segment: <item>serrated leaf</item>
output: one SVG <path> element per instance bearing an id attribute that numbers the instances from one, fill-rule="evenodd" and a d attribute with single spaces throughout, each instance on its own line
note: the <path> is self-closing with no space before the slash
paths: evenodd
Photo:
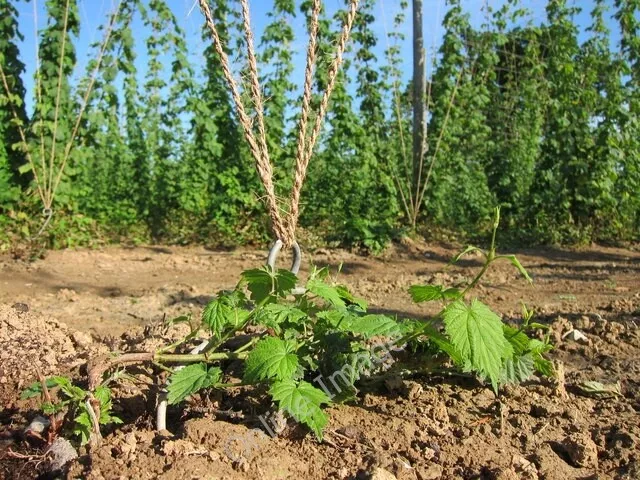
<path id="1" fill-rule="evenodd" d="M 371 314 L 360 317 L 354 316 L 350 318 L 339 326 L 341 330 L 362 335 L 367 338 L 378 336 L 383 336 L 392 337 L 401 335 L 402 330 L 399 324 L 393 319 L 387 316 L 379 314 Z"/>
<path id="2" fill-rule="evenodd" d="M 439 285 L 414 285 L 409 288 L 409 292 L 412 298 L 415 303 L 428 302 L 436 300 L 440 300 L 444 298 L 443 293 L 443 287 Z"/>
<path id="3" fill-rule="evenodd" d="M 299 422 L 303 423 L 309 427 L 316 435 L 319 440 L 322 440 L 322 431 L 328 422 L 328 418 L 324 412 L 320 408 L 322 404 L 329 404 L 332 400 L 321 390 L 304 381 L 298 383 L 292 380 L 274 382 L 269 391 L 273 399 L 277 402 L 280 409 L 285 411 Z"/>
<path id="4" fill-rule="evenodd" d="M 530 340 L 528 336 L 522 331 L 508 325 L 503 325 L 503 329 L 504 335 L 507 340 L 511 345 L 513 347 L 514 355 L 522 355 L 526 353 L 530 350 Z"/>
<path id="5" fill-rule="evenodd" d="M 351 311 L 347 309 L 341 310 L 329 310 L 318 312 L 316 315 L 317 318 L 326 321 L 326 325 L 330 328 L 339 328 L 342 323 L 350 319 L 355 316 Z M 325 327 L 321 322 L 317 322 L 317 326 Z"/>
<path id="6" fill-rule="evenodd" d="M 297 282 L 297 276 L 286 269 L 279 269 L 275 271 L 266 266 L 258 269 L 248 270 L 242 273 L 242 278 L 247 283 L 247 287 L 251 293 L 251 300 L 259 303 L 271 297 L 284 297 L 294 288 Z"/>
<path id="7" fill-rule="evenodd" d="M 209 303 L 202 312 L 202 320 L 210 329 L 213 335 L 220 337 L 228 327 L 237 328 L 244 324 L 251 313 L 243 308 L 242 308 L 240 299 L 237 293 L 233 293 L 220 295 Z"/>
<path id="8" fill-rule="evenodd" d="M 541 341 L 537 339 L 530 339 L 529 341 L 528 350 L 533 353 L 542 354 L 552 350 L 552 345 Z"/>
<path id="9" fill-rule="evenodd" d="M 534 355 L 534 367 L 536 371 L 547 377 L 555 377 L 555 370 L 552 362 L 544 358 L 539 355 Z"/>
<path id="10" fill-rule="evenodd" d="M 84 390 L 72 384 L 71 380 L 69 378 L 61 376 L 54 376 L 47 380 L 48 384 L 50 379 L 53 385 L 59 387 L 61 392 L 68 398 L 75 401 L 80 401 L 84 400 L 87 394 Z"/>
<path id="11" fill-rule="evenodd" d="M 534 360 L 530 354 L 526 354 L 521 356 L 515 356 L 512 358 L 507 358 L 503 364 L 502 379 L 501 384 L 518 384 L 530 378 L 534 372 Z"/>
<path id="12" fill-rule="evenodd" d="M 458 298 L 460 295 L 460 291 L 455 288 L 449 288 L 445 289 L 442 285 L 414 285 L 409 288 L 409 292 L 414 302 L 417 303 L 428 302 L 438 300 L 452 300 Z"/>
<path id="13" fill-rule="evenodd" d="M 259 323 L 263 324 L 266 326 L 277 326 L 283 323 L 299 324 L 303 319 L 307 317 L 307 314 L 301 310 L 292 306 L 274 303 L 266 305 L 260 312 L 259 317 Z"/>
<path id="14" fill-rule="evenodd" d="M 332 287 L 321 280 L 317 278 L 310 278 L 307 283 L 306 286 L 307 291 L 323 299 L 336 308 L 345 308 L 346 304 L 336 287 Z"/>
<path id="15" fill-rule="evenodd" d="M 475 298 L 470 305 L 466 305 L 461 299 L 449 305 L 443 312 L 445 330 L 456 350 L 460 352 L 464 360 L 468 360 L 473 369 L 482 375 L 488 377 L 494 387 L 499 383 L 503 360 L 512 356 L 512 347 L 504 336 L 501 320 L 490 308 Z"/>
<path id="16" fill-rule="evenodd" d="M 206 363 L 199 363 L 187 366 L 177 371 L 169 377 L 169 384 L 167 388 L 169 404 L 176 404 L 182 401 L 190 395 L 197 392 L 202 389 L 207 388 L 218 382 L 222 375 L 221 369 L 217 367 L 212 367 L 208 368 Z"/>
<path id="17" fill-rule="evenodd" d="M 274 337 L 268 337 L 258 342 L 247 358 L 245 369 L 244 380 L 249 383 L 253 383 L 272 378 L 283 380 L 292 378 L 297 370 L 299 362 L 296 353 L 296 343 L 293 341 L 287 341 Z"/>
<path id="18" fill-rule="evenodd" d="M 465 366 L 465 360 L 462 355 L 444 335 L 430 324 L 423 324 L 420 328 L 422 334 L 424 335 L 441 350 L 448 355 L 455 364 L 461 367 Z"/>
<path id="19" fill-rule="evenodd" d="M 368 303 L 363 299 L 356 297 L 350 293 L 346 286 L 342 285 L 336 285 L 335 288 L 339 295 L 348 303 L 356 305 L 362 312 L 366 311 L 368 307 Z"/>

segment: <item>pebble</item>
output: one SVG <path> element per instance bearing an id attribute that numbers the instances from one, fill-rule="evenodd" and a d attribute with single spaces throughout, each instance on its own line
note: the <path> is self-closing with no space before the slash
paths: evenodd
<path id="1" fill-rule="evenodd" d="M 422 480 L 437 480 L 442 478 L 443 472 L 443 467 L 437 464 L 432 464 L 427 467 L 419 467 L 416 472 L 419 479 Z"/>
<path id="2" fill-rule="evenodd" d="M 397 477 L 390 472 L 382 468 L 378 467 L 371 472 L 370 476 L 370 480 L 397 480 Z"/>
<path id="3" fill-rule="evenodd" d="M 49 467 L 51 471 L 57 471 L 62 469 L 69 462 L 76 459 L 78 455 L 76 451 L 69 441 L 62 437 L 57 437 L 49 447 L 46 454 L 49 459 Z"/>
<path id="4" fill-rule="evenodd" d="M 581 433 L 577 433 L 567 436 L 562 443 L 563 446 L 573 463 L 577 466 L 581 467 L 597 469 L 598 465 L 598 453 L 597 446 L 588 434 Z"/>

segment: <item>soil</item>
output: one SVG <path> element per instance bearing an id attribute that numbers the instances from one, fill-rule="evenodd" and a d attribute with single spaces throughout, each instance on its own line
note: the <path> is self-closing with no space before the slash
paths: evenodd
<path id="1" fill-rule="evenodd" d="M 96 479 L 242 479 L 327 478 L 422 479 L 640 479 L 640 253 L 633 249 L 594 247 L 581 250 L 541 249 L 514 252 L 535 280 L 530 287 L 508 263 L 495 265 L 475 293 L 508 320 L 517 320 L 521 300 L 537 311 L 536 321 L 550 324 L 556 349 L 549 355 L 564 371 L 564 382 L 534 378 L 525 384 L 503 388 L 498 396 L 473 378 L 425 375 L 389 383 L 375 390 L 360 392 L 359 403 L 329 407 L 330 422 L 323 443 L 293 424 L 273 439 L 258 418 L 271 408 L 261 390 L 237 389 L 207 394 L 169 412 L 169 433 L 153 431 L 153 401 L 147 385 L 131 385 L 118 390 L 115 406 L 126 425 L 109 430 L 99 447 L 79 448 L 79 458 L 69 463 L 62 477 Z M 112 350 L 138 350 L 152 348 L 180 334 L 163 326 L 163 319 L 189 313 L 197 314 L 217 290 L 234 287 L 241 271 L 264 263 L 264 252 L 248 250 L 212 251 L 199 247 L 149 247 L 54 251 L 32 264 L 0 256 L 0 478 L 58 478 L 49 471 L 45 445 L 24 435 L 25 428 L 38 413 L 35 400 L 19 400 L 20 391 L 41 375 L 68 374 L 81 383 L 86 381 L 86 363 Z M 433 282 L 455 284 L 470 280 L 481 260 L 471 256 L 456 266 L 445 268 L 456 248 L 407 242 L 394 247 L 377 259 L 337 250 L 319 250 L 306 256 L 317 265 L 342 266 L 340 280 L 369 302 L 371 310 L 421 318 L 436 314 L 432 307 L 412 304 L 406 290 L 412 284 Z M 606 398 L 590 397 L 577 386 L 585 380 L 620 385 L 621 394 Z M 564 335 L 576 328 L 585 336 Z"/>

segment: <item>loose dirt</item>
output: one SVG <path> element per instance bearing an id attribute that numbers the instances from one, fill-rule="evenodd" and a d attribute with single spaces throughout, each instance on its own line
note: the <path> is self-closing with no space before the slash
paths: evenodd
<path id="1" fill-rule="evenodd" d="M 521 300 L 537 310 L 537 320 L 551 325 L 556 348 L 550 356 L 565 367 L 565 383 L 534 379 L 522 386 L 504 388 L 499 397 L 470 377 L 420 376 L 361 393 L 358 404 L 333 406 L 328 410 L 331 420 L 322 444 L 292 423 L 279 437 L 271 438 L 257 416 L 271 412 L 264 391 L 239 389 L 212 393 L 169 412 L 171 433 L 157 434 L 152 429 L 153 403 L 145 386 L 132 386 L 119 390 L 115 406 L 127 425 L 109 432 L 99 448 L 79 450 L 80 458 L 69 466 L 68 478 L 111 479 L 281 478 L 470 479 L 640 479 L 640 253 L 632 250 L 596 247 L 578 251 L 553 249 L 514 251 L 535 280 L 530 288 L 507 263 L 491 270 L 475 294 L 508 319 L 517 319 Z M 162 319 L 191 312 L 196 316 L 217 290 L 234 287 L 241 271 L 264 263 L 264 251 L 211 251 L 203 248 L 138 247 L 49 252 L 45 259 L 30 264 L 0 256 L 0 478 L 47 478 L 43 445 L 26 441 L 22 431 L 37 413 L 36 402 L 19 400 L 19 391 L 42 375 L 68 374 L 80 382 L 86 381 L 86 363 L 110 351 L 151 348 L 179 334 L 162 326 Z M 340 280 L 369 302 L 372 310 L 405 316 L 430 317 L 436 310 L 411 304 L 406 288 L 415 283 L 444 282 L 451 284 L 467 282 L 481 263 L 479 258 L 469 258 L 456 266 L 445 268 L 455 248 L 411 243 L 395 247 L 379 258 L 367 258 L 343 251 L 319 250 L 306 257 L 318 265 L 341 266 Z M 577 386 L 587 380 L 620 385 L 622 396 L 595 398 L 586 396 Z M 586 338 L 573 339 L 565 333 L 577 328 Z"/>

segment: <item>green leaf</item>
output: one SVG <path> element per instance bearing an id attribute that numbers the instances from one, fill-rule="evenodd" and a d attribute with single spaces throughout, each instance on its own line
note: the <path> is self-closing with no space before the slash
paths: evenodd
<path id="1" fill-rule="evenodd" d="M 112 411 L 111 391 L 109 388 L 102 386 L 98 386 L 94 393 L 95 398 L 100 401 L 100 415 L 99 424 L 104 425 L 112 423 L 120 424 L 123 422 L 117 417 L 111 415 Z"/>
<path id="2" fill-rule="evenodd" d="M 325 300 L 333 306 L 337 308 L 345 308 L 346 304 L 338 289 L 327 284 L 317 278 L 310 278 L 307 283 L 306 286 L 307 291 Z"/>
<path id="3" fill-rule="evenodd" d="M 21 174 L 25 174 L 31 171 L 32 169 L 32 167 L 30 163 L 27 163 L 22 165 L 18 168 L 18 172 Z"/>
<path id="4" fill-rule="evenodd" d="M 529 339 L 528 350 L 534 353 L 540 354 L 540 355 L 549 351 L 553 348 L 550 344 L 543 342 L 537 339 Z"/>
<path id="5" fill-rule="evenodd" d="M 490 308 L 479 301 L 475 298 L 468 307 L 461 299 L 449 305 L 443 312 L 445 326 L 445 330 L 453 345 L 461 354 L 463 359 L 469 361 L 472 368 L 480 374 L 489 378 L 494 388 L 499 383 L 503 360 L 510 357 L 513 351 L 511 346 L 504 336 L 503 331 L 503 325 L 500 319 Z"/>
<path id="6" fill-rule="evenodd" d="M 526 334 L 522 331 L 508 325 L 503 325 L 503 331 L 504 335 L 507 340 L 513 347 L 514 355 L 522 355 L 526 353 L 530 350 L 530 340 Z"/>
<path id="7" fill-rule="evenodd" d="M 331 329 L 339 328 L 343 322 L 347 322 L 355 316 L 353 312 L 348 309 L 343 309 L 337 310 L 333 309 L 331 310 L 321 311 L 316 314 L 316 317 L 321 320 L 324 320 L 324 322 L 317 322 L 316 325 L 322 328 L 326 328 L 327 327 Z M 324 324 L 326 321 L 326 325 Z"/>
<path id="8" fill-rule="evenodd" d="M 203 363 L 199 363 L 187 366 L 177 371 L 169 377 L 169 384 L 167 388 L 169 404 L 176 404 L 182 401 L 190 395 L 202 389 L 207 388 L 218 382 L 222 375 L 221 369 L 217 367 L 213 367 L 207 368 L 207 364 Z"/>
<path id="9" fill-rule="evenodd" d="M 265 326 L 274 328 L 280 331 L 280 325 L 284 323 L 288 323 L 296 325 L 300 324 L 307 316 L 307 314 L 301 310 L 292 306 L 274 303 L 267 305 L 259 311 L 257 318 L 257 322 Z"/>
<path id="10" fill-rule="evenodd" d="M 272 270 L 270 267 L 267 266 L 257 269 L 248 270 L 242 273 L 242 278 L 247 283 L 247 287 L 251 293 L 251 299 L 256 302 L 259 303 L 271 297 L 285 297 L 295 286 L 297 282 L 297 276 L 285 269 Z"/>
<path id="11" fill-rule="evenodd" d="M 414 285 L 409 288 L 409 292 L 411 296 L 413 301 L 416 303 L 426 302 L 443 299 L 443 287 L 439 285 Z"/>
<path id="12" fill-rule="evenodd" d="M 519 261 L 515 255 L 506 255 L 505 258 L 509 259 L 510 262 L 530 284 L 533 284 L 533 281 L 526 270 Z"/>
<path id="13" fill-rule="evenodd" d="M 392 337 L 402 335 L 402 330 L 399 324 L 393 319 L 387 316 L 379 314 L 371 314 L 360 317 L 355 316 L 351 317 L 340 325 L 341 330 L 363 335 L 364 337 L 369 338 L 376 336 L 383 336 Z"/>
<path id="14" fill-rule="evenodd" d="M 335 288 L 339 295 L 348 303 L 356 305 L 362 312 L 366 311 L 368 307 L 368 303 L 363 299 L 358 298 L 353 295 L 349 291 L 346 286 L 342 285 L 336 285 Z"/>
<path id="15" fill-rule="evenodd" d="M 421 325 L 420 329 L 422 334 L 424 335 L 441 350 L 448 355 L 455 364 L 461 367 L 465 366 L 465 360 L 462 355 L 446 337 L 429 323 Z"/>
<path id="16" fill-rule="evenodd" d="M 457 299 L 460 295 L 460 291 L 455 288 L 449 288 L 445 289 L 442 285 L 414 285 L 409 288 L 409 292 L 412 298 L 415 303 L 427 302 L 437 300 L 450 300 Z"/>
<path id="17" fill-rule="evenodd" d="M 43 393 L 42 382 L 34 382 L 21 392 L 20 399 L 23 400 L 39 396 Z M 57 386 L 57 384 L 53 378 L 49 378 L 44 381 L 48 389 L 53 388 Z"/>
<path id="18" fill-rule="evenodd" d="M 293 341 L 287 341 L 274 337 L 268 337 L 258 342 L 247 358 L 245 370 L 244 379 L 247 383 L 252 383 L 272 378 L 283 380 L 292 378 L 298 369 L 298 358 L 296 354 L 296 343 Z"/>
<path id="19" fill-rule="evenodd" d="M 530 378 L 534 372 L 534 360 L 530 354 L 526 354 L 521 356 L 516 356 L 512 358 L 508 358 L 504 361 L 501 384 L 518 384 Z"/>
<path id="20" fill-rule="evenodd" d="M 555 377 L 555 369 L 552 362 L 546 359 L 539 355 L 534 355 L 534 366 L 536 371 L 543 375 L 547 377 Z"/>
<path id="21" fill-rule="evenodd" d="M 298 383 L 292 380 L 283 380 L 273 384 L 269 392 L 274 400 L 278 403 L 280 409 L 285 411 L 298 421 L 308 426 L 316 435 L 319 440 L 322 440 L 322 431 L 328 422 L 328 418 L 324 412 L 320 408 L 322 404 L 329 404 L 332 400 L 321 390 L 304 381 Z"/>
<path id="22" fill-rule="evenodd" d="M 203 311 L 202 316 L 203 323 L 209 326 L 213 335 L 220 337 L 228 327 L 237 328 L 243 325 L 250 316 L 250 312 L 242 308 L 240 294 L 236 292 L 228 294 L 221 294 L 207 305 Z"/>

